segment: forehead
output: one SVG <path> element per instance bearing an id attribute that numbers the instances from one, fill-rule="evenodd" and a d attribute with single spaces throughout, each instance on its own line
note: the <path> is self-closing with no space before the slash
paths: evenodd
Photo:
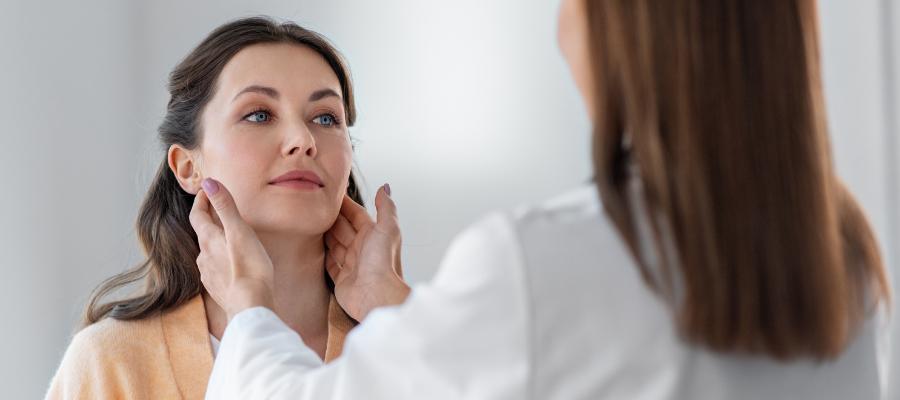
<path id="1" fill-rule="evenodd" d="M 288 97 L 309 95 L 308 93 L 324 88 L 330 88 L 341 94 L 339 79 L 329 65 L 321 55 L 308 47 L 296 44 L 276 43 L 278 44 L 257 44 L 246 47 L 233 56 L 224 67 L 217 82 L 218 94 L 232 96 L 249 85 L 260 85 L 271 86 Z"/>

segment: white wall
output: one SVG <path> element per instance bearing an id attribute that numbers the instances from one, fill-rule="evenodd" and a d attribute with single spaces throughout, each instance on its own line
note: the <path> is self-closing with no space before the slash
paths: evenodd
<path id="1" fill-rule="evenodd" d="M 822 32 L 823 70 L 833 149 L 838 172 L 865 208 L 880 240 L 887 265 L 891 267 L 893 287 L 900 287 L 900 274 L 896 270 L 900 247 L 900 215 L 897 210 L 900 193 L 900 158 L 898 154 L 896 95 L 900 93 L 900 87 L 891 87 L 899 71 L 895 59 L 900 40 L 896 33 L 898 19 L 891 16 L 897 6 L 892 0 L 870 0 L 849 2 L 837 0 L 820 1 Z M 894 347 L 892 376 L 896 376 L 900 365 L 900 338 Z M 900 395 L 897 379 L 893 379 L 890 399 Z M 892 325 L 897 326 L 898 310 L 895 306 Z M 894 328 L 894 337 L 900 337 L 898 330 Z"/>
<path id="2" fill-rule="evenodd" d="M 884 102 L 887 89 L 884 84 L 885 68 L 883 28 L 880 14 L 882 7 L 880 0 L 855 1 L 824 1 L 821 6 L 823 70 L 828 112 L 836 165 L 839 174 L 843 177 L 869 213 L 878 236 L 884 240 L 889 237 L 889 221 L 886 217 L 889 190 L 887 172 L 888 158 L 886 128 L 886 112 Z"/>
<path id="3" fill-rule="evenodd" d="M 133 246 L 131 223 L 135 201 L 133 176 L 139 165 L 130 161 L 137 149 L 133 141 L 136 97 L 132 64 L 137 62 L 132 52 L 131 10 L 127 2 L 111 1 L 89 3 L 59 2 L 50 13 L 46 5 L 28 1 L 4 2 L 0 20 L 0 121 L 0 167 L 4 174 L 3 191 L 0 200 L 0 270 L 0 312 L 5 320 L 0 335 L 0 382 L 0 398 L 14 399 L 39 398 L 60 357 L 80 306 L 96 279 L 120 269 Z"/>
<path id="4" fill-rule="evenodd" d="M 403 258 L 409 279 L 420 282 L 431 277 L 451 236 L 490 210 L 535 201 L 587 181 L 589 175 L 588 124 L 573 85 L 555 47 L 556 1 L 386 0 L 377 2 L 293 0 L 273 0 L 250 3 L 234 0 L 128 2 L 97 0 L 49 5 L 17 0 L 5 2 L 0 18 L 0 113 L 4 126 L 0 141 L 0 165 L 7 173 L 6 190 L 0 198 L 0 269 L 0 311 L 15 327 L 0 331 L 2 398 L 40 398 L 61 354 L 87 294 L 100 280 L 140 260 L 132 227 L 139 202 L 162 155 L 154 132 L 165 110 L 167 72 L 213 28 L 231 18 L 264 13 L 291 20 L 326 34 L 347 56 L 354 76 L 360 117 L 352 133 L 359 141 L 357 159 L 371 190 L 389 181 L 400 207 L 405 243 Z M 892 238 L 891 250 L 900 246 L 894 230 L 900 221 L 891 212 L 892 179 L 897 179 L 887 130 L 889 113 L 884 106 L 888 92 L 882 83 L 885 71 L 884 49 L 899 42 L 885 40 L 881 0 L 851 2 L 824 0 L 822 6 L 826 88 L 838 168 L 871 214 L 880 238 Z"/>
<path id="5" fill-rule="evenodd" d="M 897 376 L 900 371 L 900 301 L 897 301 L 900 290 L 900 4 L 893 0 L 883 0 L 882 20 L 884 24 L 883 31 L 887 40 L 882 44 L 886 57 L 885 81 L 887 85 L 885 100 L 886 129 L 885 136 L 888 140 L 887 152 L 889 159 L 887 179 L 886 185 L 891 189 L 888 198 L 888 216 L 891 228 L 891 234 L 885 242 L 885 247 L 889 249 L 892 256 L 891 269 L 894 292 L 894 314 L 892 320 L 893 339 L 892 376 Z M 900 398 L 900 379 L 892 379 L 888 398 L 896 399 Z"/>

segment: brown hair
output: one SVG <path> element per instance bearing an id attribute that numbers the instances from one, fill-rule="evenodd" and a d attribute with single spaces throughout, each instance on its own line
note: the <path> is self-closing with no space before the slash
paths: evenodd
<path id="1" fill-rule="evenodd" d="M 95 323 L 106 316 L 122 320 L 142 319 L 159 312 L 176 307 L 201 293 L 202 286 L 196 261 L 199 251 L 197 237 L 188 219 L 194 196 L 181 189 L 164 156 L 140 210 L 136 228 L 147 259 L 135 268 L 107 279 L 94 290 L 83 315 L 84 325 Z M 199 123 L 202 111 L 214 93 L 218 76 L 228 61 L 239 51 L 254 44 L 271 43 L 289 43 L 307 47 L 319 53 L 331 67 L 338 79 L 342 90 L 347 126 L 352 126 L 355 121 L 356 113 L 349 72 L 340 54 L 325 38 L 314 32 L 291 23 L 277 23 L 266 17 L 253 17 L 238 20 L 222 25 L 207 36 L 171 73 L 168 87 L 171 96 L 165 117 L 158 130 L 161 141 L 166 150 L 174 143 L 193 150 L 200 142 L 201 128 Z M 109 295 L 135 282 L 143 282 L 143 289 L 136 295 L 124 299 L 100 303 Z M 363 203 L 353 175 L 351 173 L 347 194 L 359 204 Z"/>
<path id="2" fill-rule="evenodd" d="M 889 290 L 875 237 L 859 205 L 835 175 L 829 148 L 819 62 L 816 14 L 814 0 L 665 0 L 586 0 L 596 95 L 593 152 L 596 183 L 606 212 L 624 238 L 648 285 L 670 302 L 678 329 L 687 340 L 723 352 L 761 353 L 783 360 L 807 355 L 820 360 L 840 355 L 865 317 L 880 301 L 889 302 Z M 635 171 L 643 191 L 635 198 L 629 196 L 630 171 Z M 642 235 L 635 215 L 647 215 L 650 235 Z M 649 245 L 656 261 L 650 261 L 641 245 Z"/>

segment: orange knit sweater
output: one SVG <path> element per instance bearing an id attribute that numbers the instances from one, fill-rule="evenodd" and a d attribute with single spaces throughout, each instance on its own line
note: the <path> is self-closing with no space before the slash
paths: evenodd
<path id="1" fill-rule="evenodd" d="M 179 307 L 148 319 L 132 321 L 121 321 L 108 318 L 87 327 L 76 334 L 68 348 L 46 395 L 46 399 L 203 399 L 213 362 L 210 338 L 202 295 L 198 296 Z M 328 314 L 329 326 L 325 362 L 340 356 L 344 338 L 354 323 L 343 311 L 332 296 Z"/>

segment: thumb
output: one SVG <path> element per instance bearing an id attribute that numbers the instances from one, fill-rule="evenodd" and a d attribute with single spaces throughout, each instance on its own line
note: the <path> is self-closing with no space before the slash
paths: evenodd
<path id="1" fill-rule="evenodd" d="M 226 187 L 221 183 L 211 178 L 205 178 L 201 183 L 202 187 L 219 218 L 226 233 L 234 230 L 243 228 L 244 222 L 230 193 Z"/>
<path id="2" fill-rule="evenodd" d="M 390 185 L 386 183 L 376 194 L 375 202 L 376 212 L 376 225 L 382 230 L 389 232 L 393 231 L 398 228 L 398 219 L 396 205 L 390 196 L 391 192 Z"/>

